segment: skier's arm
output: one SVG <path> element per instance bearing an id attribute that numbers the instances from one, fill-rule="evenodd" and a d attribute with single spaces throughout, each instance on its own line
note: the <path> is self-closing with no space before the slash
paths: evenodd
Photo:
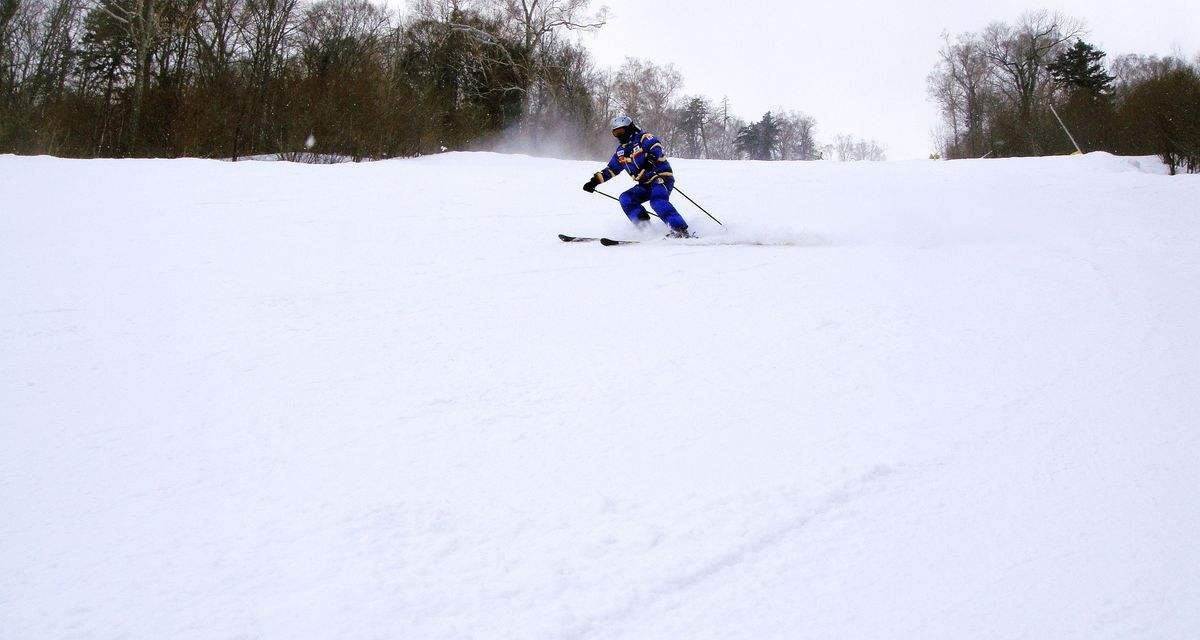
<path id="1" fill-rule="evenodd" d="M 642 148 L 646 150 L 647 154 L 653 159 L 655 163 L 659 162 L 665 159 L 665 152 L 662 144 L 656 137 L 649 133 L 645 133 L 642 137 L 640 144 Z"/>
<path id="2" fill-rule="evenodd" d="M 612 157 L 605 168 L 594 174 L 592 178 L 583 186 L 583 190 L 590 193 L 594 191 L 596 186 L 614 177 L 622 170 L 616 153 Z"/>
<path id="3" fill-rule="evenodd" d="M 618 156 L 615 152 L 605 168 L 595 174 L 596 183 L 599 184 L 611 179 L 621 172 L 621 165 Z"/>

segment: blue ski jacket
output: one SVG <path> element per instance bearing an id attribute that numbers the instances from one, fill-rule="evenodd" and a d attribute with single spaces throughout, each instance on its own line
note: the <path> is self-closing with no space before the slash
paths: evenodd
<path id="1" fill-rule="evenodd" d="M 643 184 L 651 184 L 659 178 L 673 179 L 672 167 L 667 160 L 661 143 L 654 135 L 638 129 L 627 143 L 618 145 L 615 152 L 604 169 L 595 174 L 596 179 L 601 183 L 613 178 L 624 170 L 637 182 Z"/>

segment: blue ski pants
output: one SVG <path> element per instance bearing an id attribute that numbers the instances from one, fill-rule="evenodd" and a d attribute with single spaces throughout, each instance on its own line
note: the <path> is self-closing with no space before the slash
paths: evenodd
<path id="1" fill-rule="evenodd" d="M 688 225 L 669 200 L 669 196 L 675 181 L 671 178 L 661 178 L 649 184 L 638 184 L 620 195 L 619 200 L 624 211 L 634 224 L 640 224 L 649 219 L 649 214 L 642 205 L 648 201 L 653 209 L 665 223 L 675 230 L 686 230 Z"/>

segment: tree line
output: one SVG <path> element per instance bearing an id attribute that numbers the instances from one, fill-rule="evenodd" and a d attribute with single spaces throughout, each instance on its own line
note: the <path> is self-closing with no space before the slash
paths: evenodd
<path id="1" fill-rule="evenodd" d="M 603 28 L 605 11 L 591 11 L 589 0 L 411 0 L 405 13 L 394 12 L 368 0 L 0 0 L 0 152 L 39 153 L 79 157 L 177 156 L 238 158 L 265 154 L 346 156 L 357 160 L 416 155 L 450 149 L 516 149 L 586 158 L 611 148 L 607 121 L 622 112 L 672 143 L 672 155 L 700 158 L 780 160 L 883 159 L 879 144 L 839 135 L 833 144 L 817 144 L 815 119 L 795 111 L 764 114 L 758 121 L 745 121 L 730 113 L 729 101 L 682 94 L 682 76 L 674 66 L 629 57 L 617 70 L 598 69 L 573 34 Z"/>
<path id="2" fill-rule="evenodd" d="M 510 126 L 533 128 L 543 121 L 583 122 L 595 117 L 589 94 L 587 54 L 563 37 L 567 31 L 599 27 L 580 0 L 552 3 L 498 2 L 485 11 L 456 2 L 414 1 L 406 19 L 365 0 L 0 0 L 0 150 L 73 156 L 174 156 L 237 157 L 304 148 L 303 140 L 316 140 L 318 149 L 359 159 L 411 155 L 443 148 L 463 148 L 488 133 Z"/>
<path id="3" fill-rule="evenodd" d="M 1081 21 L 1039 10 L 1022 15 L 1015 23 L 994 22 L 982 31 L 944 37 L 939 63 L 928 79 L 929 96 L 940 106 L 942 120 L 938 144 L 942 158 L 963 158 L 1028 156 L 1101 150 L 1124 155 L 1159 155 L 1172 171 L 1200 171 L 1200 55 L 1191 63 L 1181 56 L 1119 55 L 1106 65 L 1107 54 L 1086 41 Z"/>

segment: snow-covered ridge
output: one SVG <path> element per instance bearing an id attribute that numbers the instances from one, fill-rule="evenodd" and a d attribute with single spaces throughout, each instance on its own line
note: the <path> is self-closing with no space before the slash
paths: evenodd
<path id="1" fill-rule="evenodd" d="M 0 637 L 21 638 L 1190 638 L 1200 626 L 1200 435 L 1200 176 L 1163 176 L 1155 160 L 1107 156 L 865 164 L 674 161 L 680 187 L 729 225 L 720 229 L 680 197 L 674 199 L 702 240 L 612 247 L 560 244 L 555 234 L 631 236 L 614 203 L 579 189 L 599 164 L 480 153 L 452 153 L 410 160 L 319 166 L 288 163 L 0 157 L 0 616 Z"/>

